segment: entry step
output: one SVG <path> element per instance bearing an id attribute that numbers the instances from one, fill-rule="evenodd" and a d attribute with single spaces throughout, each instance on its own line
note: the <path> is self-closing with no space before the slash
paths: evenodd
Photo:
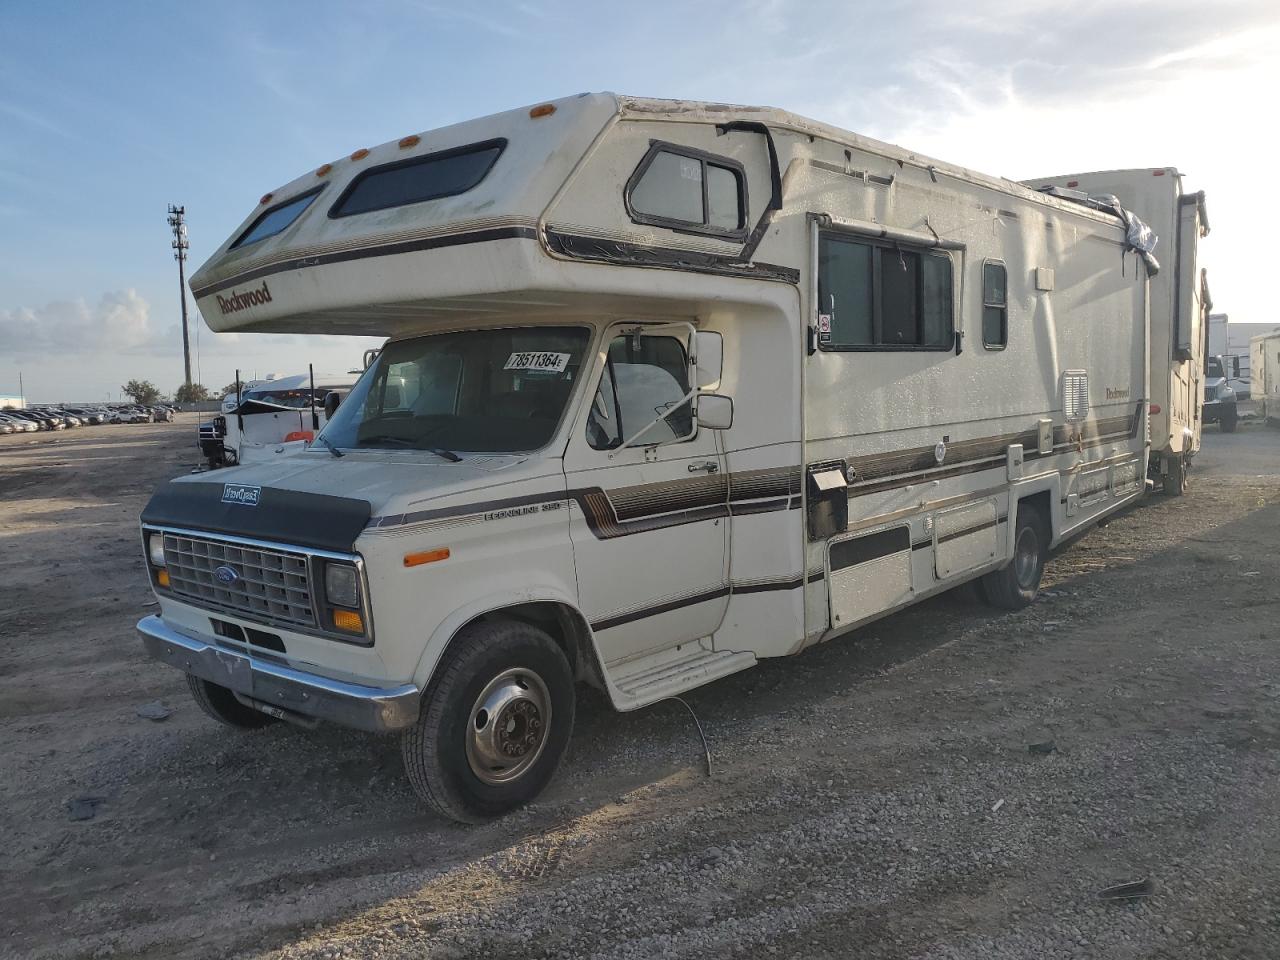
<path id="1" fill-rule="evenodd" d="M 757 662 L 755 655 L 749 652 L 709 651 L 695 642 L 653 654 L 622 665 L 613 678 L 614 685 L 624 701 L 623 709 L 635 709 L 752 666 Z"/>

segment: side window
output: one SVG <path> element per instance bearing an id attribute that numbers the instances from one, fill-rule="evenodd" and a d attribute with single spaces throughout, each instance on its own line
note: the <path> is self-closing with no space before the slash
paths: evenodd
<path id="1" fill-rule="evenodd" d="M 666 336 L 641 336 L 637 345 L 635 337 L 618 336 L 609 345 L 606 364 L 588 419 L 586 432 L 589 445 L 596 450 L 616 449 L 657 418 L 662 418 L 642 435 L 639 446 L 687 439 L 693 435 L 692 406 L 686 396 L 690 390 L 688 383 L 688 361 L 684 346 L 677 338 Z"/>
<path id="2" fill-rule="evenodd" d="M 983 301 L 982 324 L 984 346 L 990 349 L 1003 349 L 1008 344 L 1007 301 L 1007 271 L 1005 265 L 997 261 L 987 261 L 983 267 Z"/>
<path id="3" fill-rule="evenodd" d="M 818 273 L 819 346 L 829 350 L 876 350 L 949 349 L 954 346 L 951 258 L 944 254 L 826 235 L 820 239 Z"/>
<path id="4" fill-rule="evenodd" d="M 625 201 L 632 220 L 637 223 L 657 225 L 690 232 L 711 234 L 733 239 L 744 237 L 747 205 L 745 179 L 742 166 L 733 160 L 670 144 L 655 144 L 644 157 L 627 183 Z"/>

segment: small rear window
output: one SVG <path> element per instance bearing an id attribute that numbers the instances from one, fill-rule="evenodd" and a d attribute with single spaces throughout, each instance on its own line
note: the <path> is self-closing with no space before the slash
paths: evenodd
<path id="1" fill-rule="evenodd" d="M 232 249 L 251 244 L 275 235 L 281 232 L 291 225 L 312 202 L 323 187 L 318 187 L 301 195 L 277 205 L 265 211 L 256 218 L 250 226 L 232 245 Z"/>
<path id="2" fill-rule="evenodd" d="M 462 194 L 474 188 L 484 179 L 507 145 L 506 139 L 497 139 L 386 164 L 364 171 L 354 179 L 330 211 L 330 217 L 342 217 Z"/>

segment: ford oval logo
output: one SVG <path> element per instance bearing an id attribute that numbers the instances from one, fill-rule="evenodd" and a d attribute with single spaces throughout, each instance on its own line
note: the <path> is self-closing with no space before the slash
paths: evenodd
<path id="1" fill-rule="evenodd" d="M 227 585 L 233 584 L 239 580 L 240 575 L 233 567 L 222 565 L 215 568 L 214 573 L 215 578 L 220 582 Z"/>

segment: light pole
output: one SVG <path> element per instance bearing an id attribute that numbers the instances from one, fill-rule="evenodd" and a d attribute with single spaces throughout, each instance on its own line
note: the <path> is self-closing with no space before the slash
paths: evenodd
<path id="1" fill-rule="evenodd" d="M 169 204 L 168 209 L 168 222 L 171 227 L 174 237 L 172 245 L 179 269 L 180 295 L 185 375 L 185 384 L 189 389 L 192 383 L 185 280 L 185 261 L 189 245 L 185 220 L 185 207 Z"/>

